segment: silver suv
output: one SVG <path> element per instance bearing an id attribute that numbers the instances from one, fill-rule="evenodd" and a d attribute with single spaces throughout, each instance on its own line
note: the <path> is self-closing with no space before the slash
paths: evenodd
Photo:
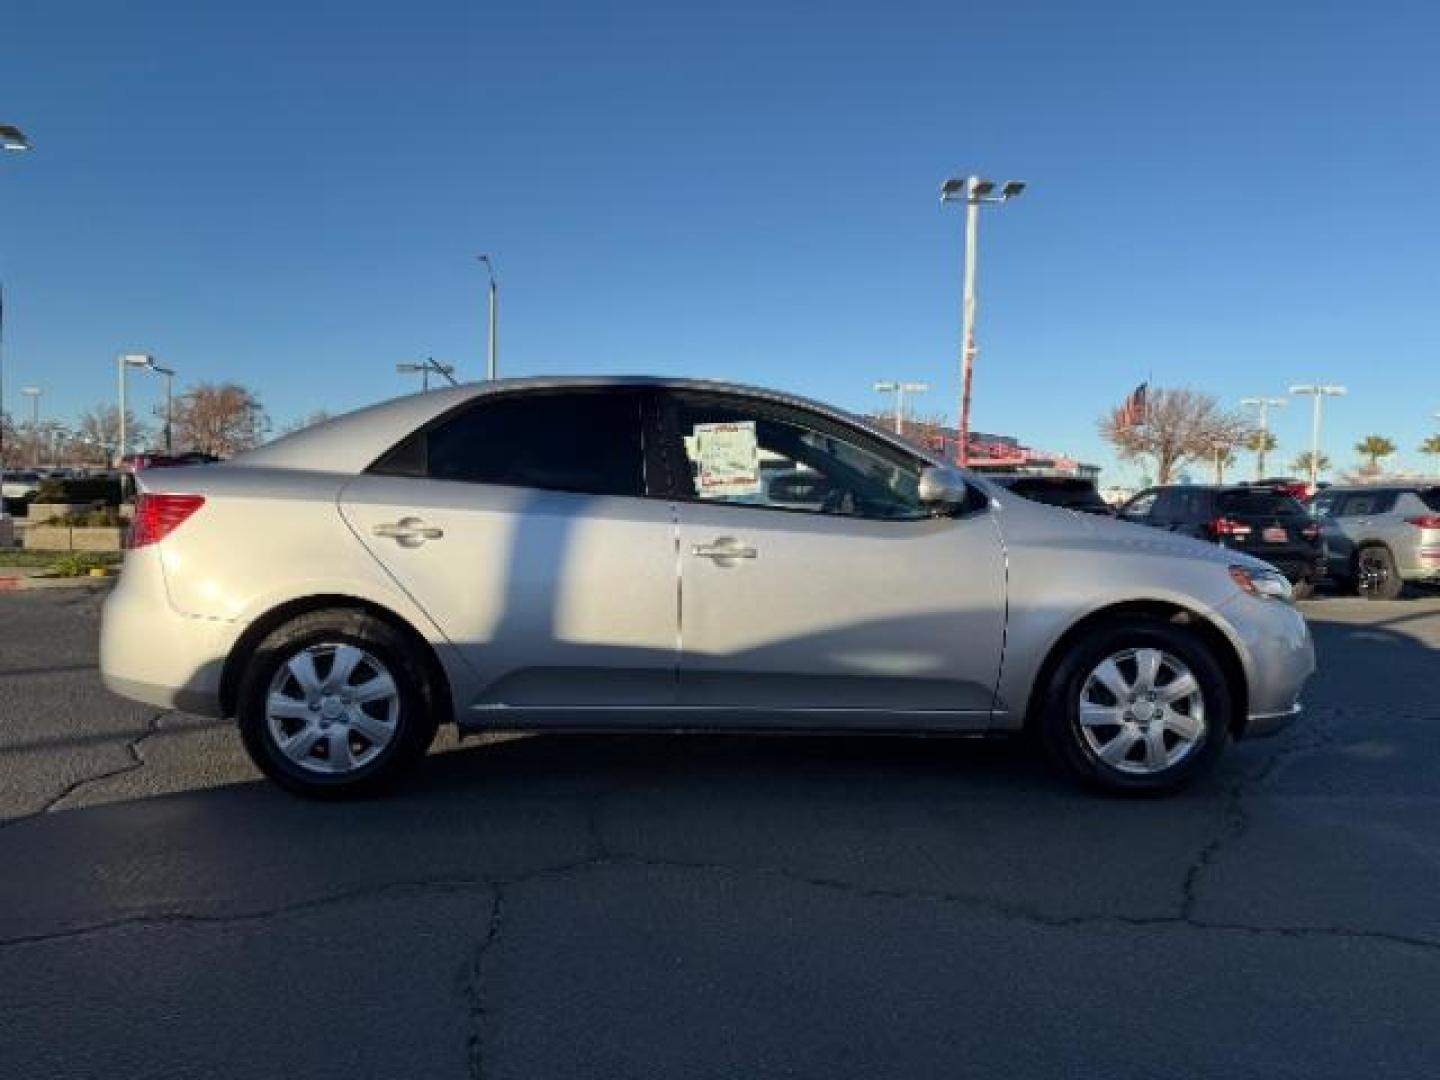
<path id="1" fill-rule="evenodd" d="M 1440 583 L 1440 485 L 1334 487 L 1322 490 L 1311 501 L 1311 511 L 1322 527 L 1328 550 L 1328 574 L 1366 599 L 1398 599 L 1407 583 Z"/>

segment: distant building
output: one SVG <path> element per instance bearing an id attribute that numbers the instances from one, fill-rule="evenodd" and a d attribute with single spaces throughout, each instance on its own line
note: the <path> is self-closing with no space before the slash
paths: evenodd
<path id="1" fill-rule="evenodd" d="M 969 468 L 979 472 L 1027 473 L 1037 475 L 1069 476 L 1097 480 L 1101 471 L 1100 466 L 1083 463 L 1059 452 L 1034 448 L 1023 444 L 1017 437 L 971 431 L 969 438 Z M 954 428 L 923 421 L 905 422 L 905 438 L 948 461 L 958 461 L 958 431 Z M 871 419 L 887 425 L 892 421 L 890 417 L 872 417 Z"/>

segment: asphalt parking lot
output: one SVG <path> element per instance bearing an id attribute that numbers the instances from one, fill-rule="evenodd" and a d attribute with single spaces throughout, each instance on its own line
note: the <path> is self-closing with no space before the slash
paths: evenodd
<path id="1" fill-rule="evenodd" d="M 1305 720 L 1275 739 L 1233 746 L 1217 775 L 1180 797 L 1159 801 L 1101 799 L 1072 790 L 1014 747 L 943 740 L 554 737 L 443 744 L 413 786 L 388 800 L 336 805 L 299 802 L 258 780 L 228 726 L 126 704 L 104 694 L 94 664 L 99 593 L 71 591 L 0 595 L 0 1077 L 684 1077 L 1425 1076 L 1440 1070 L 1440 598 L 1381 604 L 1335 598 L 1307 604 L 1322 660 Z"/>

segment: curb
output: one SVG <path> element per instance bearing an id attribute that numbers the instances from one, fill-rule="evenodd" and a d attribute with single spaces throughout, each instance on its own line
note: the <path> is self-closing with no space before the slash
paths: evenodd
<path id="1" fill-rule="evenodd" d="M 9 574 L 0 576 L 0 592 L 9 592 L 83 588 L 95 590 L 112 586 L 117 581 L 117 576 L 97 577 L 82 576 L 65 578 L 51 577 L 39 577 Z"/>

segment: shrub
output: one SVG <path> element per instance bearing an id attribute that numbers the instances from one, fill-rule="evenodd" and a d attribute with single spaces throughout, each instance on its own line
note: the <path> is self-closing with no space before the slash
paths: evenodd
<path id="1" fill-rule="evenodd" d="M 58 478 L 51 477 L 42 481 L 32 501 L 42 503 L 66 503 L 71 504 L 100 503 L 110 506 L 117 506 L 122 502 L 120 479 L 109 477 Z"/>
<path id="2" fill-rule="evenodd" d="M 50 569 L 53 574 L 60 577 L 74 577 L 87 576 L 91 570 L 114 564 L 112 559 L 107 559 L 96 553 L 72 552 L 56 558 L 50 565 Z"/>
<path id="3" fill-rule="evenodd" d="M 118 527 L 127 524 L 120 514 L 118 507 L 104 507 L 80 512 L 67 516 L 55 516 L 39 524 L 43 525 L 65 527 Z"/>

